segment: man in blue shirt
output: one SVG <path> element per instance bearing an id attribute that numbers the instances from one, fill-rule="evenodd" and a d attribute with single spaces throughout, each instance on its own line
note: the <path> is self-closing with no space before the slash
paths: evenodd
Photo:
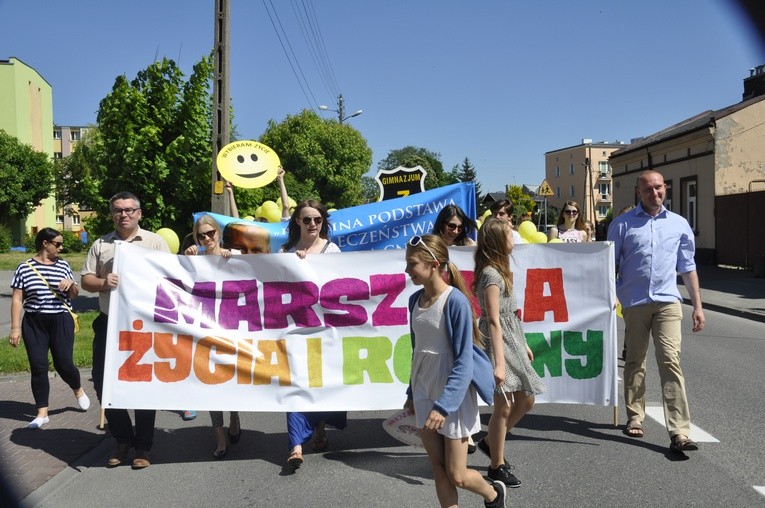
<path id="1" fill-rule="evenodd" d="M 698 450 L 698 445 L 690 439 L 690 416 L 682 370 L 680 366 L 682 299 L 676 284 L 676 274 L 680 273 L 693 305 L 692 318 L 694 332 L 702 330 L 705 323 L 694 256 L 695 251 L 694 234 L 687 221 L 681 216 L 666 209 L 663 204 L 666 194 L 666 186 L 660 173 L 651 170 L 641 173 L 637 181 L 636 192 L 640 202 L 636 208 L 617 217 L 608 228 L 608 240 L 614 242 L 617 275 L 616 292 L 623 309 L 626 353 L 624 372 L 625 403 L 628 419 L 625 434 L 634 437 L 643 437 L 642 423 L 645 415 L 645 362 L 650 336 L 653 336 L 662 388 L 664 413 L 673 451 Z"/>

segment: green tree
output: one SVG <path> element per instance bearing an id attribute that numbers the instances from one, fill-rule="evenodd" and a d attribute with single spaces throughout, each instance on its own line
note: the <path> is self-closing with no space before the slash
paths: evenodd
<path id="1" fill-rule="evenodd" d="M 192 74 L 186 82 L 183 74 L 172 60 L 165 59 L 153 63 L 130 81 L 124 75 L 117 77 L 110 93 L 101 101 L 97 117 L 97 127 L 85 141 L 80 143 L 66 166 L 65 176 L 71 184 L 62 188 L 59 198 L 100 212 L 87 226 L 98 235 L 113 228 L 108 212 L 108 199 L 118 191 L 134 192 L 140 198 L 143 214 L 142 227 L 153 230 L 167 226 L 181 236 L 191 229 L 193 212 L 207 208 L 212 155 L 211 138 L 211 87 L 212 67 L 210 57 L 205 57 L 194 66 Z"/>
<path id="2" fill-rule="evenodd" d="M 366 175 L 362 177 L 362 204 L 364 203 L 377 202 L 380 197 L 380 187 L 376 179 Z"/>
<path id="3" fill-rule="evenodd" d="M 477 171 L 467 157 L 466 157 L 462 163 L 458 170 L 457 177 L 460 182 L 473 182 L 475 185 L 475 189 L 476 203 L 480 203 L 481 191 L 481 185 L 477 178 Z"/>
<path id="4" fill-rule="evenodd" d="M 456 183 L 455 174 L 445 172 L 440 157 L 439 153 L 432 152 L 426 149 L 412 146 L 407 146 L 400 149 L 391 150 L 386 158 L 382 160 L 378 163 L 378 169 L 387 170 L 391 170 L 401 166 L 408 168 L 412 168 L 417 166 L 421 166 L 427 171 L 428 175 L 425 179 L 425 189 L 428 190 L 451 184 Z"/>
<path id="5" fill-rule="evenodd" d="M 514 185 L 510 185 L 506 194 L 513 203 L 514 224 L 519 224 L 519 217 L 526 212 L 534 212 L 536 204 L 533 198 L 524 192 L 522 186 Z"/>
<path id="6" fill-rule="evenodd" d="M 372 160 L 372 152 L 363 136 L 350 125 L 322 118 L 312 111 L 304 110 L 299 115 L 289 116 L 280 123 L 270 120 L 267 128 L 260 141 L 276 151 L 286 172 L 285 181 L 289 195 L 298 202 L 310 198 L 317 198 L 329 208 L 344 208 L 362 203 L 362 176 L 369 170 Z M 265 192 L 275 192 L 273 200 L 278 194 L 278 189 L 269 189 Z"/>
<path id="7" fill-rule="evenodd" d="M 16 137 L 7 134 L 4 130 L 0 130 L 0 180 L 2 184 L 0 188 L 0 221 L 10 225 L 12 221 L 19 220 L 27 217 L 42 200 L 51 194 L 53 183 L 53 164 L 46 154 L 35 150 L 29 145 L 21 143 Z"/>

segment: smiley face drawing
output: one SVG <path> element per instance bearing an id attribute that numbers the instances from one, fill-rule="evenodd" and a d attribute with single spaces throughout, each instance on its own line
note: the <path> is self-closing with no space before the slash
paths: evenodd
<path id="1" fill-rule="evenodd" d="M 221 175 L 233 185 L 244 188 L 257 188 L 265 186 L 272 182 L 277 176 L 280 161 L 278 155 L 268 146 L 255 141 L 244 140 L 230 143 L 223 148 L 219 153 L 216 160 L 217 168 Z"/>

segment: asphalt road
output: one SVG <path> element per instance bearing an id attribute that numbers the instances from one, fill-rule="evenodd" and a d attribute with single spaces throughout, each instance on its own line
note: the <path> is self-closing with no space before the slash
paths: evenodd
<path id="1" fill-rule="evenodd" d="M 660 390 L 654 360 L 649 357 L 647 402 L 659 419 L 646 418 L 644 439 L 627 438 L 613 424 L 613 408 L 552 404 L 537 405 L 507 440 L 507 454 L 523 487 L 509 491 L 508 506 L 566 507 L 765 506 L 765 476 L 765 439 L 759 422 L 765 385 L 765 324 L 708 311 L 706 330 L 692 335 L 688 318 L 691 309 L 685 305 L 683 361 L 694 427 L 692 435 L 701 445 L 701 450 L 683 455 L 670 452 L 661 414 Z M 175 412 L 159 412 L 152 467 L 137 472 L 125 467 L 106 469 L 104 465 L 111 450 L 111 439 L 26 498 L 28 506 L 77 507 L 101 504 L 116 506 L 281 506 L 300 507 L 333 506 L 438 506 L 429 464 L 422 450 L 400 445 L 383 431 L 380 424 L 390 411 L 351 413 L 348 428 L 342 432 L 329 430 L 330 446 L 326 453 L 306 455 L 306 464 L 293 475 L 283 468 L 287 454 L 284 414 L 242 413 L 243 437 L 222 462 L 212 460 L 213 438 L 206 412 L 192 422 L 183 422 Z M 488 460 L 479 452 L 469 457 L 469 464 L 485 473 Z M 462 506 L 482 506 L 480 497 L 461 491 Z M 619 408 L 620 423 L 624 422 L 624 408 Z"/>

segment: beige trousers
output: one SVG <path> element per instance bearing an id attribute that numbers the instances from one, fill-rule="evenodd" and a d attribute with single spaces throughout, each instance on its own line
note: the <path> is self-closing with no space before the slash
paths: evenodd
<path id="1" fill-rule="evenodd" d="M 682 370 L 680 365 L 682 312 L 680 303 L 656 302 L 623 309 L 625 324 L 625 345 L 627 350 L 624 368 L 624 387 L 625 403 L 628 420 L 636 419 L 642 422 L 645 416 L 645 386 L 646 358 L 650 337 L 653 337 L 656 359 L 662 387 L 663 406 L 666 425 L 670 437 L 679 434 L 688 436 L 690 431 L 690 415 Z"/>

